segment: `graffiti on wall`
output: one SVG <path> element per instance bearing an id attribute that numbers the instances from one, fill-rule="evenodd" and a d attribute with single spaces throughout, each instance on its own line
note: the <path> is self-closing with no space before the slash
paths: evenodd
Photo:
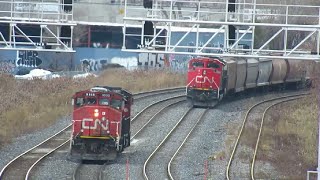
<path id="1" fill-rule="evenodd" d="M 86 72 L 97 71 L 102 70 L 104 65 L 105 65 L 109 62 L 108 61 L 107 59 L 82 59 L 80 60 L 81 64 L 82 71 Z"/>
<path id="2" fill-rule="evenodd" d="M 133 69 L 137 66 L 138 60 L 136 57 L 125 57 L 127 58 L 119 57 L 114 57 L 110 60 L 106 58 L 96 59 L 81 59 L 80 61 L 81 63 L 81 67 L 82 71 L 86 72 L 99 71 L 105 69 L 109 67 L 124 67 L 128 69 Z"/>
<path id="3" fill-rule="evenodd" d="M 169 60 L 170 66 L 173 70 L 180 71 L 186 71 L 187 69 L 187 65 L 189 60 L 192 59 L 192 56 L 184 55 L 176 55 L 172 54 L 169 56 Z"/>
<path id="4" fill-rule="evenodd" d="M 28 69 L 37 67 L 42 64 L 42 60 L 38 57 L 38 52 L 34 51 L 23 51 L 20 50 L 16 52 L 16 57 L 8 58 L 0 58 L 0 72 L 5 73 L 13 73 L 21 67 L 25 67 L 28 68 Z"/>
<path id="5" fill-rule="evenodd" d="M 13 73 L 16 67 L 15 60 L 10 60 L 10 59 L 8 60 L 0 60 L 0 73 Z"/>
<path id="6" fill-rule="evenodd" d="M 42 62 L 42 61 L 38 56 L 38 52 L 36 51 L 24 51 L 19 50 L 17 53 L 16 66 L 31 67 L 38 67 Z"/>

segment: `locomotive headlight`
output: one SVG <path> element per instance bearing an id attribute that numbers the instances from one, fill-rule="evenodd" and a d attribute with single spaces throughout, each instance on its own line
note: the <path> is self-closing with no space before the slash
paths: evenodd
<path id="1" fill-rule="evenodd" d="M 206 70 L 204 70 L 203 73 L 203 75 L 206 75 Z"/>
<path id="2" fill-rule="evenodd" d="M 94 117 L 98 117 L 99 115 L 99 111 L 100 110 L 96 109 L 94 111 Z"/>
<path id="3" fill-rule="evenodd" d="M 107 119 L 104 117 L 102 117 L 102 121 L 105 121 Z"/>

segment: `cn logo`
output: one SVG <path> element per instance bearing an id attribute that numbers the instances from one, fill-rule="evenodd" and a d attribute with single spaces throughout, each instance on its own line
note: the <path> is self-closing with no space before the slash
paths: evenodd
<path id="1" fill-rule="evenodd" d="M 207 76 L 196 76 L 196 80 L 195 78 L 196 83 L 205 83 L 206 81 L 210 83 L 211 85 L 214 81 L 214 80 L 213 76 L 211 81 Z"/>
<path id="2" fill-rule="evenodd" d="M 82 122 L 82 129 L 97 129 L 99 125 L 103 130 L 108 130 L 108 125 L 109 125 L 108 121 L 105 121 L 105 125 L 103 124 L 102 123 L 99 119 L 96 119 L 96 120 L 84 118 Z"/>

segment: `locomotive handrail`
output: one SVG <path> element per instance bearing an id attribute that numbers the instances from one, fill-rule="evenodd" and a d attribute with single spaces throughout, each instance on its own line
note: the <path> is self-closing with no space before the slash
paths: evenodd
<path id="1" fill-rule="evenodd" d="M 187 84 L 186 89 L 186 95 L 187 93 L 187 89 L 190 85 L 195 79 L 194 77 L 190 82 L 191 83 Z"/>
<path id="2" fill-rule="evenodd" d="M 214 79 L 215 78 L 212 78 L 213 82 L 218 89 L 218 100 L 220 97 L 220 89 L 218 85 L 216 83 Z"/>

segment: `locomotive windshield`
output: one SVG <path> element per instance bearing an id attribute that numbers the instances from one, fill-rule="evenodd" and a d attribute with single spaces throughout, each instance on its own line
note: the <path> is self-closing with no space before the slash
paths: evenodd
<path id="1" fill-rule="evenodd" d="M 90 97 L 90 98 L 85 99 L 85 104 L 89 105 L 93 105 L 96 104 L 96 98 L 94 98 Z"/>
<path id="2" fill-rule="evenodd" d="M 207 67 L 210 68 L 215 68 L 216 69 L 220 68 L 220 65 L 214 62 L 208 62 Z"/>
<path id="3" fill-rule="evenodd" d="M 89 98 L 78 97 L 77 99 L 76 97 L 75 105 L 76 107 L 80 107 L 84 105 L 95 105 L 96 103 L 96 98 L 91 97 Z"/>
<path id="4" fill-rule="evenodd" d="M 99 100 L 99 105 L 108 106 L 110 106 L 116 109 L 120 109 L 122 106 L 122 100 L 115 99 L 111 99 L 111 100 L 106 98 L 102 98 L 100 99 Z"/>
<path id="5" fill-rule="evenodd" d="M 122 106 L 122 100 L 114 99 L 112 99 L 111 102 L 111 106 L 117 109 L 120 109 Z"/>
<path id="6" fill-rule="evenodd" d="M 75 99 L 77 100 L 76 101 L 75 105 L 78 107 L 82 106 L 84 103 L 84 98 L 80 97 Z"/>
<path id="7" fill-rule="evenodd" d="M 192 63 L 192 67 L 194 68 L 197 67 L 204 67 L 204 63 L 202 62 L 196 61 Z"/>
<path id="8" fill-rule="evenodd" d="M 120 110 L 124 104 L 123 99 L 121 96 L 114 94 L 115 95 L 108 93 L 96 93 L 88 92 L 90 93 L 78 94 L 78 97 L 74 97 L 73 102 L 73 103 L 76 109 L 77 108 L 84 106 L 97 106 L 95 105 L 102 106 L 109 106 L 114 108 Z"/>
<path id="9" fill-rule="evenodd" d="M 109 105 L 110 104 L 109 99 L 103 98 L 99 100 L 99 105 Z"/>

